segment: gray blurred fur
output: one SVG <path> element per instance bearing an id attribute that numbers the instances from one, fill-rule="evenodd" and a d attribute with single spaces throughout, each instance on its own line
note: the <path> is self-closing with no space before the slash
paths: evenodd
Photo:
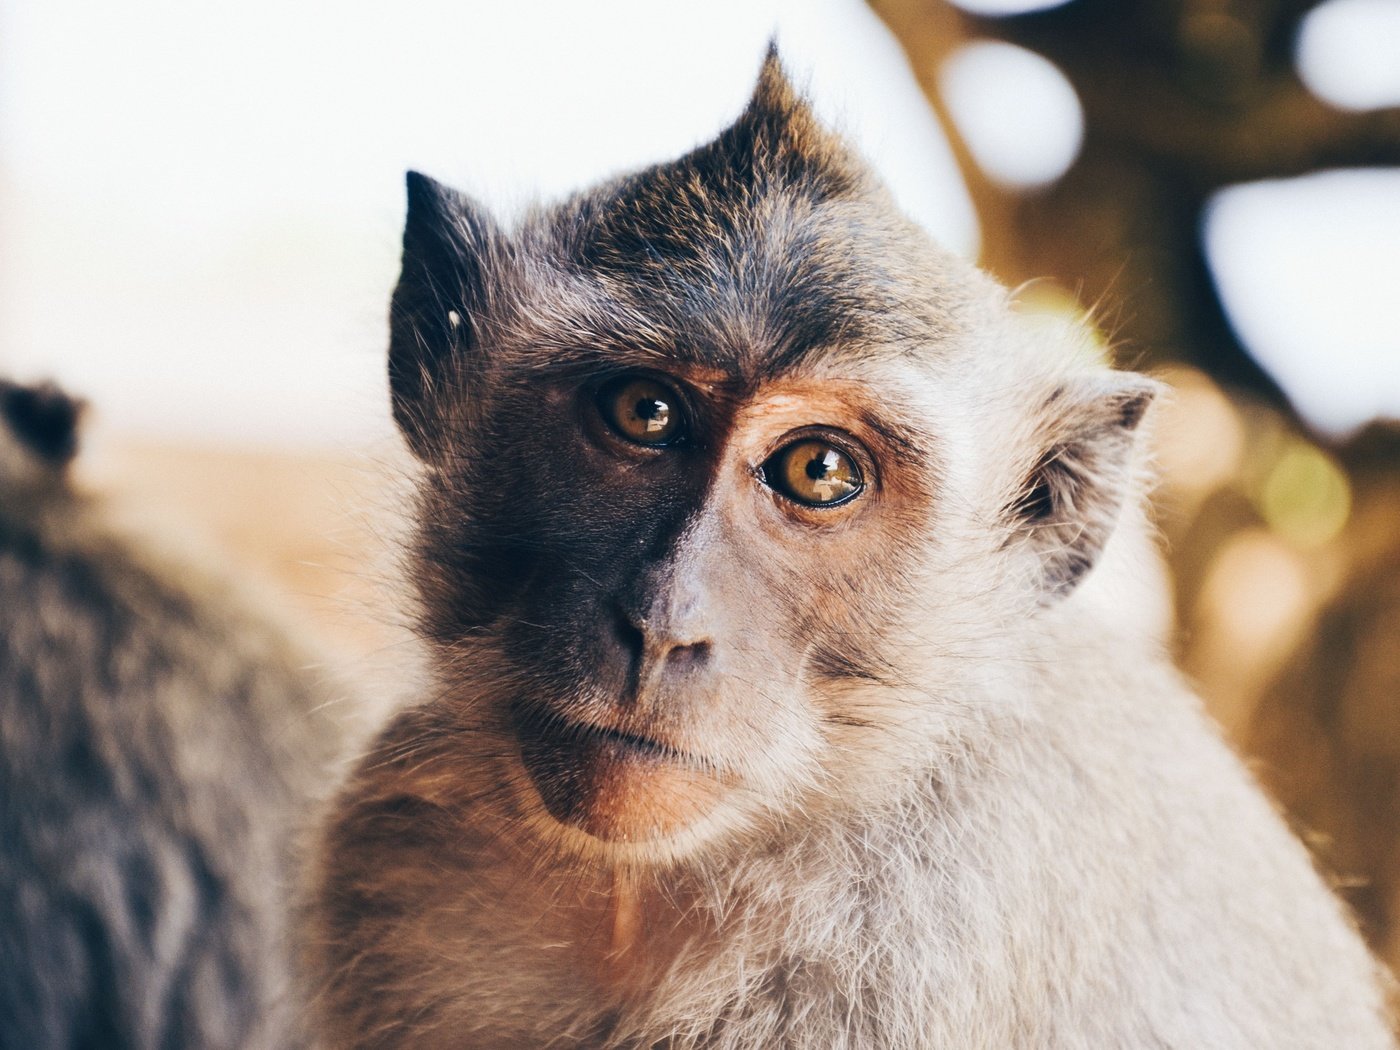
<path id="1" fill-rule="evenodd" d="M 103 505 L 73 491 L 65 471 L 74 449 L 78 406 L 53 387 L 29 388 L 0 381 L 0 1047 L 29 1050 L 148 1050 L 288 1047 L 298 1045 L 295 1005 L 286 1000 L 289 954 L 284 923 L 294 831 L 337 743 L 338 730 L 317 708 L 332 699 L 303 654 L 233 588 L 194 569 L 166 561 L 108 529 Z"/>

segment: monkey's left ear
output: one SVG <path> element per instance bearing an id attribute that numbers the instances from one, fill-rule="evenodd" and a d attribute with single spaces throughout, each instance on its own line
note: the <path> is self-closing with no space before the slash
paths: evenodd
<path id="1" fill-rule="evenodd" d="M 1162 385 L 1139 374 L 1112 372 L 1059 388 L 1045 403 L 1040 455 L 1008 509 L 1014 542 L 1023 543 L 1038 560 L 1038 574 L 1044 602 L 1048 603 L 1071 592 L 1098 560 L 1117 523 L 1126 497 L 1131 489 L 1136 431 Z"/>
<path id="2" fill-rule="evenodd" d="M 450 409 L 450 399 L 461 397 L 478 368 L 493 257 L 501 254 L 503 238 L 484 209 L 466 196 L 418 172 L 407 173 L 408 206 L 403 239 L 402 271 L 392 299 L 390 315 L 391 336 L 388 366 L 393 415 L 416 456 L 430 462 L 441 442 L 444 413 Z"/>

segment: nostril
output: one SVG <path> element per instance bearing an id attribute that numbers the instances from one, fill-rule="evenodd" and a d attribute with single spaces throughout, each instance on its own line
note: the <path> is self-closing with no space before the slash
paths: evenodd
<path id="1" fill-rule="evenodd" d="M 622 648 L 633 661 L 639 659 L 643 652 L 645 645 L 645 639 L 643 633 L 631 620 L 627 615 L 620 610 L 615 610 L 613 618 L 613 629 L 616 638 Z"/>
<path id="2" fill-rule="evenodd" d="M 694 643 L 674 646 L 667 654 L 667 664 L 674 669 L 678 670 L 688 667 L 702 665 L 708 661 L 711 653 L 711 645 L 707 640 Z"/>

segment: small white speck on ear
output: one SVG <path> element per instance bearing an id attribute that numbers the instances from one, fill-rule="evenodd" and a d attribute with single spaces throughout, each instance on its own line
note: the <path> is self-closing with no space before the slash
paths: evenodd
<path id="1" fill-rule="evenodd" d="M 456 310 L 449 310 L 447 316 L 448 321 L 451 328 L 455 329 L 459 327 L 461 323 L 461 316 Z"/>

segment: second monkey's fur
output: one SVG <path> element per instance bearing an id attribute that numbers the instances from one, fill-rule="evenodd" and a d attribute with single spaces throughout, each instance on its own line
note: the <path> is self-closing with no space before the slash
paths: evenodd
<path id="1" fill-rule="evenodd" d="M 719 139 L 678 160 L 599 187 L 504 233 L 469 199 L 412 176 L 403 273 L 394 301 L 390 373 L 396 418 L 425 468 L 413 569 L 436 671 L 433 689 L 391 723 L 343 792 L 323 835 L 309 929 L 326 1047 L 1015 1048 L 1391 1048 L 1380 973 L 1339 905 L 1164 656 L 1156 631 L 1157 569 L 1144 514 L 1138 435 L 1156 384 L 1100 365 L 1080 333 L 1026 326 L 994 283 L 936 247 L 898 212 L 861 161 L 815 122 L 771 55 L 749 108 Z M 813 430 L 864 449 L 867 486 L 857 501 L 831 509 L 802 508 L 772 487 L 771 449 Z M 598 423 L 596 385 L 629 373 L 659 377 L 689 409 L 694 439 L 676 448 L 631 450 Z M 576 757 L 590 750 L 624 759 L 595 766 Z M 530 758 L 534 738 L 546 739 L 549 762 Z"/>
<path id="2" fill-rule="evenodd" d="M 247 589 L 125 532 L 110 501 L 85 492 L 69 478 L 69 460 L 77 453 L 79 404 L 53 386 L 22 386 L 0 378 L 0 1047 L 11 1050 L 287 1050 L 306 1045 L 301 1006 L 292 997 L 288 918 L 306 820 L 345 745 L 340 719 L 341 689 Z"/>

